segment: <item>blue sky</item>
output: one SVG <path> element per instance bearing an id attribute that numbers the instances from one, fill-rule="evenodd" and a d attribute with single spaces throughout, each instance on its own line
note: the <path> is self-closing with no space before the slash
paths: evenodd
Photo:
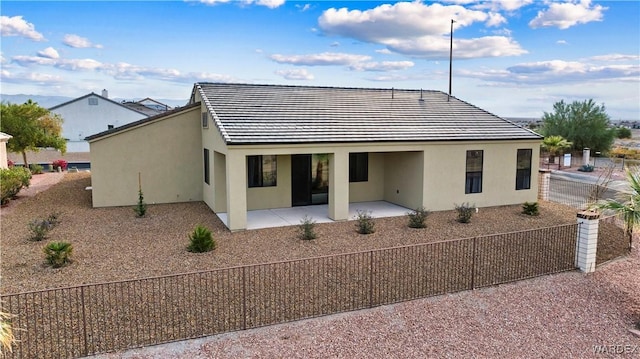
<path id="1" fill-rule="evenodd" d="M 612 120 L 640 120 L 640 1 L 544 1 L 522 0 L 484 1 L 461 0 L 400 2 L 247 0 L 239 1 L 204 0 L 196 1 L 127 2 L 97 2 L 1 1 L 1 93 L 78 97 L 107 88 L 111 97 L 130 99 L 155 98 L 188 100 L 194 82 L 227 82 L 355 87 L 426 89 L 448 91 L 450 27 L 454 19 L 453 74 L 452 95 L 503 117 L 539 117 L 556 102 L 592 99 L 599 104 L 604 104 Z"/>

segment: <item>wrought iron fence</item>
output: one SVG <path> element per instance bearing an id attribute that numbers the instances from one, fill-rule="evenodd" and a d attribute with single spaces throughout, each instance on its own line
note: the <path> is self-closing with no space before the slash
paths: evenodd
<path id="1" fill-rule="evenodd" d="M 382 305 L 419 298 L 483 287 L 573 269 L 578 224 L 571 224 L 542 229 L 312 258 L 126 281 L 95 284 L 1 296 L 4 310 L 15 315 L 13 322 L 18 342 L 9 358 L 70 358 L 205 336 Z"/>
<path id="2" fill-rule="evenodd" d="M 591 205 L 602 199 L 607 199 L 616 198 L 618 191 L 604 185 L 573 181 L 564 179 L 551 177 L 549 184 L 549 201 L 564 204 L 580 210 L 585 210 Z"/>

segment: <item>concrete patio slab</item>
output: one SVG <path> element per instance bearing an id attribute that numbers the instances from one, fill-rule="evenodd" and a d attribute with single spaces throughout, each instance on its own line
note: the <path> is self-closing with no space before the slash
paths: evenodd
<path id="1" fill-rule="evenodd" d="M 320 205 L 304 206 L 285 208 L 258 210 L 247 211 L 247 230 L 255 229 L 298 225 L 305 215 L 313 220 L 317 223 L 328 223 L 334 221 L 328 217 L 328 205 Z M 349 221 L 356 218 L 358 211 L 368 211 L 372 217 L 376 218 L 393 217 L 405 215 L 412 210 L 407 208 L 384 201 L 367 202 L 351 203 L 349 206 Z M 227 213 L 218 213 L 217 215 L 224 224 L 227 225 Z"/>

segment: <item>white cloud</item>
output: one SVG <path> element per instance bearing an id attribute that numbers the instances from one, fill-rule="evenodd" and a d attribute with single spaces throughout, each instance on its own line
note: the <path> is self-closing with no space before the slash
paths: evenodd
<path id="1" fill-rule="evenodd" d="M 67 34 L 64 36 L 63 43 L 66 45 L 73 48 L 96 48 L 101 49 L 103 46 L 99 44 L 93 44 L 89 39 L 73 34 Z"/>
<path id="2" fill-rule="evenodd" d="M 591 60 L 596 61 L 631 61 L 640 62 L 640 55 L 635 55 L 637 54 L 632 55 L 616 54 L 611 54 L 607 55 L 603 55 L 590 57 Z"/>
<path id="3" fill-rule="evenodd" d="M 243 5 L 251 5 L 255 4 L 256 5 L 265 6 L 269 8 L 276 8 L 284 4 L 286 0 L 241 0 L 237 2 Z M 223 3 L 227 3 L 234 2 L 234 0 L 195 0 L 198 2 L 208 5 L 214 5 Z"/>
<path id="4" fill-rule="evenodd" d="M 438 4 L 426 5 L 419 1 L 401 2 L 392 5 L 385 4 L 366 11 L 330 8 L 321 15 L 318 22 L 323 31 L 328 34 L 354 38 L 361 41 L 385 45 L 389 50 L 408 55 L 427 58 L 448 58 L 449 40 L 451 28 L 450 19 L 455 19 L 454 34 L 456 30 L 480 22 L 491 27 L 506 23 L 506 19 L 498 13 L 472 10 L 456 5 L 445 6 Z M 458 39 L 458 56 L 466 58 L 521 55 L 527 52 L 516 42 L 509 37 L 490 36 L 470 39 Z"/>
<path id="5" fill-rule="evenodd" d="M 22 18 L 22 16 L 16 16 L 12 17 L 4 16 L 0 16 L 0 29 L 1 36 L 18 36 L 22 37 L 27 38 L 34 41 L 46 41 L 43 35 L 35 30 L 35 26 L 31 23 L 29 23 Z"/>
<path id="6" fill-rule="evenodd" d="M 604 11 L 609 9 L 600 5 L 591 6 L 591 0 L 586 0 L 576 1 L 575 0 L 562 3 L 551 3 L 546 11 L 539 11 L 536 17 L 528 23 L 531 28 L 550 27 L 556 27 L 560 29 L 566 29 L 575 25 L 588 23 L 594 21 L 602 21 Z"/>
<path id="7" fill-rule="evenodd" d="M 297 8 L 302 12 L 304 12 L 312 8 L 311 4 L 307 4 L 309 3 L 303 5 L 297 4 L 294 6 Z"/>
<path id="8" fill-rule="evenodd" d="M 568 42 L 565 40 L 559 40 L 555 43 L 557 44 L 562 45 L 568 45 Z"/>
<path id="9" fill-rule="evenodd" d="M 521 63 L 503 70 L 488 70 L 480 72 L 475 72 L 464 70 L 456 71 L 460 76 L 480 79 L 500 83 L 508 83 L 522 85 L 548 85 L 574 83 L 590 83 L 595 81 L 606 82 L 637 82 L 640 75 L 640 67 L 637 63 L 626 65 L 596 65 L 586 62 L 555 60 L 537 62 Z"/>
<path id="10" fill-rule="evenodd" d="M 533 0 L 492 0 L 479 3 L 471 6 L 472 8 L 477 9 L 489 9 L 493 11 L 502 11 L 513 12 L 529 4 L 533 3 Z M 478 2 L 475 0 L 470 1 L 445 1 L 450 2 L 462 4 L 466 4 L 477 3 Z"/>
<path id="11" fill-rule="evenodd" d="M 303 66 L 318 66 L 341 65 L 348 65 L 359 62 L 371 60 L 371 56 L 351 54 L 323 52 L 325 53 L 302 55 L 286 55 L 276 54 L 269 56 L 272 60 L 279 63 Z"/>
<path id="12" fill-rule="evenodd" d="M 289 70 L 279 70 L 275 71 L 275 74 L 280 76 L 288 80 L 306 80 L 304 81 L 312 80 L 314 79 L 314 75 L 310 73 L 305 69 L 291 69 Z"/>
<path id="13" fill-rule="evenodd" d="M 18 73 L 14 73 L 4 69 L 0 70 L 0 78 L 2 81 L 14 83 L 20 83 L 29 82 L 41 85 L 59 84 L 63 82 L 63 78 L 59 76 L 34 72 Z"/>
<path id="14" fill-rule="evenodd" d="M 52 59 L 56 59 L 60 57 L 58 52 L 52 47 L 47 47 L 47 48 L 37 53 L 38 56 L 41 57 Z"/>
<path id="15" fill-rule="evenodd" d="M 411 61 L 383 61 L 381 62 L 364 62 L 352 64 L 350 67 L 352 70 L 361 71 L 385 71 L 404 70 L 413 67 L 414 63 Z"/>

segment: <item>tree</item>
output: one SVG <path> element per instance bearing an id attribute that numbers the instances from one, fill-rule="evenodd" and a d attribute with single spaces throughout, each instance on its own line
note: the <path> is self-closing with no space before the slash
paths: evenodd
<path id="1" fill-rule="evenodd" d="M 616 131 L 617 138 L 622 139 L 631 139 L 632 137 L 632 133 L 630 129 L 626 127 L 618 127 Z"/>
<path id="2" fill-rule="evenodd" d="M 64 155 L 66 151 L 66 140 L 61 137 L 63 119 L 59 115 L 50 113 L 47 109 L 41 107 L 36 103 L 30 100 L 21 105 L 8 103 L 0 103 L 0 116 L 2 120 L 0 123 L 0 131 L 14 136 L 8 141 L 7 146 L 8 151 L 22 154 L 25 166 L 28 166 L 26 151 L 39 151 L 40 148 L 54 148 L 61 151 Z"/>
<path id="3" fill-rule="evenodd" d="M 633 230 L 635 226 L 640 225 L 640 172 L 637 170 L 633 171 L 629 169 L 626 170 L 628 183 L 631 193 L 619 192 L 617 197 L 613 199 L 609 199 L 596 205 L 597 208 L 606 210 L 610 210 L 619 215 L 621 215 L 625 225 L 625 233 L 629 241 L 629 252 L 632 248 L 633 236 Z"/>
<path id="4" fill-rule="evenodd" d="M 575 101 L 570 104 L 561 101 L 554 104 L 554 112 L 550 113 L 544 112 L 543 121 L 541 132 L 544 136 L 562 136 L 573 143 L 573 149 L 578 150 L 589 148 L 595 151 L 605 152 L 609 150 L 617 134 L 617 129 L 610 127 L 610 117 L 606 114 L 604 105 L 598 106 L 591 99 L 586 101 Z"/>
<path id="5" fill-rule="evenodd" d="M 549 136 L 545 137 L 541 145 L 543 149 L 549 152 L 550 157 L 549 162 L 551 163 L 555 163 L 555 157 L 559 154 L 564 150 L 572 147 L 572 143 L 568 141 L 561 136 Z"/>

